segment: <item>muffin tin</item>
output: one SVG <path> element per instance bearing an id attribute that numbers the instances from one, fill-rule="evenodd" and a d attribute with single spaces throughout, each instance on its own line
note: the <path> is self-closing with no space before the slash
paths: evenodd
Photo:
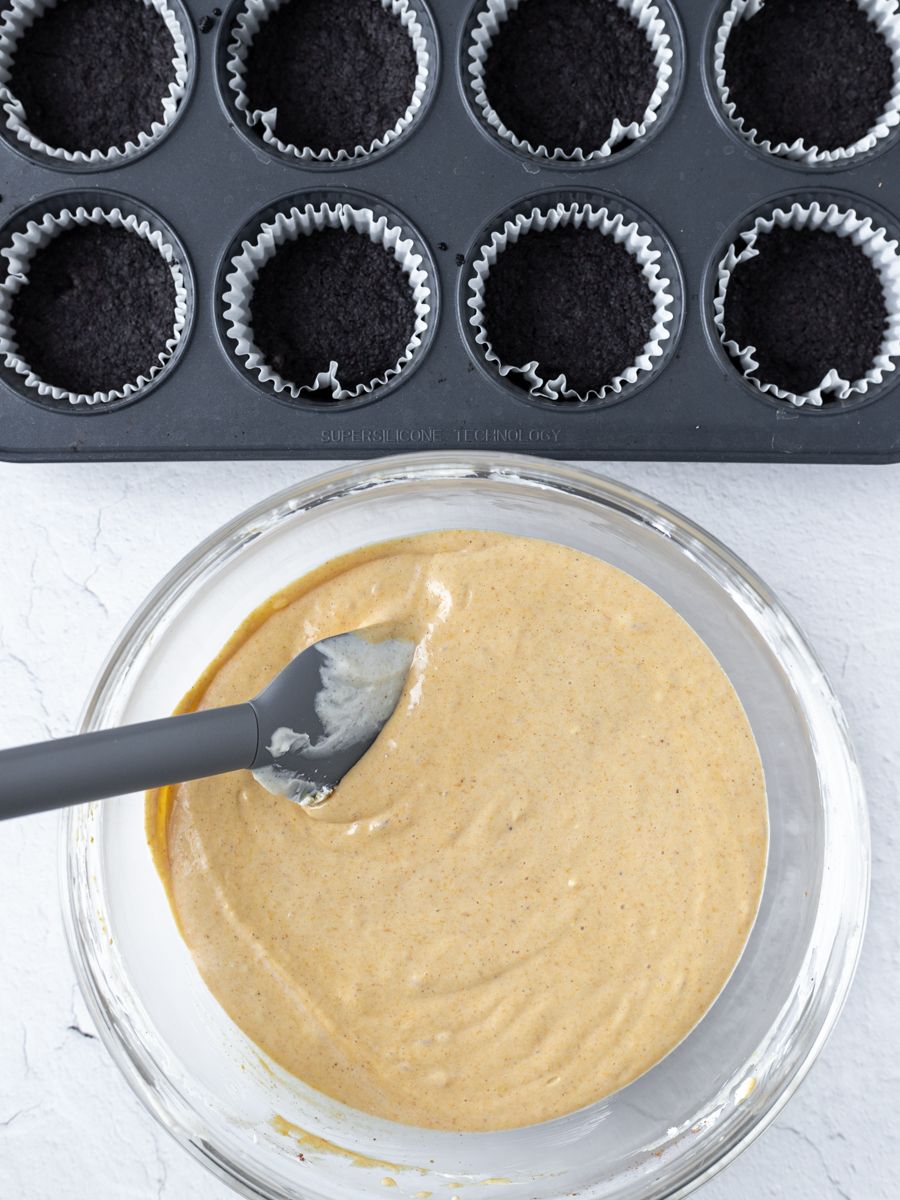
<path id="1" fill-rule="evenodd" d="M 848 163 L 809 165 L 775 157 L 742 140 L 721 109 L 713 79 L 714 36 L 729 5 L 654 0 L 668 28 L 673 52 L 669 92 L 645 135 L 606 157 L 581 163 L 540 159 L 504 142 L 486 122 L 467 84 L 471 30 L 488 0 L 463 7 L 458 0 L 411 0 L 428 47 L 431 68 L 414 117 L 401 134 L 375 153 L 340 161 L 306 160 L 267 145 L 234 107 L 227 66 L 231 27 L 245 0 L 216 9 L 197 0 L 168 0 L 185 30 L 189 78 L 180 110 L 163 136 L 118 166 L 59 162 L 29 150 L 0 128 L 0 249 L 35 215 L 74 205 L 117 207 L 162 228 L 176 249 L 188 296 L 187 328 L 169 364 L 139 393 L 109 404 L 77 405 L 36 395 L 14 372 L 0 365 L 0 455 L 31 461 L 236 458 L 358 458 L 411 449 L 509 448 L 563 458 L 874 462 L 900 461 L 900 369 L 889 373 L 863 395 L 798 408 L 761 390 L 743 377 L 718 338 L 713 311 L 718 266 L 733 238 L 761 215 L 798 199 L 854 209 L 897 238 L 900 203 L 899 126 Z M 279 393 L 235 355 L 223 298 L 232 257 L 265 220 L 281 210 L 311 203 L 369 209 L 395 223 L 413 244 L 430 288 L 430 310 L 419 348 L 402 371 L 368 394 L 336 401 Z M 470 319 L 471 278 L 483 244 L 501 222 L 535 206 L 589 205 L 638 224 L 658 249 L 674 299 L 670 333 L 653 365 L 617 390 L 583 402 L 536 397 L 502 376 L 486 357 Z"/>

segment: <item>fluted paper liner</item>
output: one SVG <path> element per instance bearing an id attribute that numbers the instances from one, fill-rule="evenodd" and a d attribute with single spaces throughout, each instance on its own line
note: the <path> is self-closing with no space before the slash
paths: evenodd
<path id="1" fill-rule="evenodd" d="M 9 0 L 0 18 L 0 109 L 4 114 L 7 130 L 25 147 L 60 162 L 83 166 L 114 167 L 161 139 L 174 121 L 187 90 L 188 78 L 187 42 L 181 25 L 174 11 L 165 0 L 122 0 L 123 3 L 143 3 L 159 13 L 173 41 L 172 77 L 167 92 L 161 99 L 162 116 L 147 130 L 139 131 L 121 147 L 98 147 L 73 151 L 49 145 L 32 133 L 28 126 L 27 113 L 8 87 L 17 43 L 25 31 L 49 9 L 56 6 L 58 0 Z"/>
<path id="2" fill-rule="evenodd" d="M 149 221 L 115 208 L 107 210 L 98 206 L 90 209 L 80 206 L 72 210 L 65 208 L 58 213 L 47 213 L 38 220 L 30 220 L 24 230 L 13 234 L 10 246 L 0 252 L 7 260 L 7 274 L 0 286 L 0 354 L 7 368 L 16 372 L 27 387 L 32 388 L 38 396 L 77 405 L 101 405 L 134 396 L 145 388 L 161 372 L 172 357 L 183 334 L 187 320 L 188 299 L 185 279 L 175 249 Z M 63 231 L 91 224 L 123 229 L 147 241 L 159 252 L 171 271 L 175 287 L 175 303 L 172 316 L 172 332 L 156 362 L 146 373 L 114 390 L 89 393 L 75 393 L 55 384 L 48 383 L 35 374 L 19 353 L 11 313 L 12 299 L 27 282 L 30 263 L 37 252 Z"/>
<path id="3" fill-rule="evenodd" d="M 847 162 L 875 148 L 900 122 L 900 14 L 895 0 L 855 0 L 883 36 L 892 53 L 894 84 L 888 105 L 865 135 L 849 146 L 829 150 L 806 144 L 801 137 L 790 143 L 772 143 L 745 122 L 730 97 L 725 69 L 725 48 L 732 30 L 740 21 L 751 19 L 764 8 L 766 0 L 731 0 L 717 31 L 713 51 L 713 77 L 723 111 L 732 127 L 742 138 L 768 154 L 810 166 L 832 166 Z"/>
<path id="4" fill-rule="evenodd" d="M 577 147 L 571 152 L 558 147 L 534 146 L 506 126 L 491 104 L 485 89 L 485 65 L 492 45 L 508 15 L 528 0 L 489 0 L 482 11 L 478 13 L 467 51 L 469 85 L 477 108 L 490 128 L 513 148 L 537 158 L 581 163 L 608 158 L 622 144 L 643 138 L 658 119 L 664 100 L 670 89 L 674 70 L 674 53 L 665 22 L 653 0 L 615 0 L 619 7 L 627 11 L 645 34 L 653 52 L 657 81 L 642 121 L 623 124 L 617 117 L 599 148 Z"/>
<path id="5" fill-rule="evenodd" d="M 234 21 L 229 37 L 226 71 L 234 105 L 251 128 L 258 128 L 263 142 L 284 154 L 290 154 L 302 162 L 338 163 L 361 159 L 383 150 L 406 132 L 422 109 L 428 91 L 433 82 L 432 53 L 422 24 L 411 0 L 372 0 L 393 14 L 405 28 L 413 46 L 417 67 L 413 94 L 405 111 L 395 124 L 367 146 L 360 145 L 335 151 L 325 148 L 299 147 L 278 138 L 275 132 L 277 108 L 263 111 L 251 108 L 245 85 L 246 63 L 249 48 L 260 27 L 273 12 L 289 0 L 246 0 Z M 335 5 L 335 21 L 340 22 L 339 5 Z"/>
<path id="6" fill-rule="evenodd" d="M 844 401 L 855 395 L 862 396 L 896 369 L 896 360 L 900 354 L 900 252 L 897 241 L 889 238 L 887 231 L 868 217 L 861 217 L 852 209 L 842 209 L 834 203 L 824 207 L 817 203 L 804 206 L 798 202 L 787 208 L 778 208 L 768 216 L 761 216 L 731 244 L 718 267 L 716 292 L 713 302 L 714 323 L 721 342 L 748 380 L 762 392 L 800 407 L 807 404 L 820 408 L 827 398 Z M 879 272 L 884 292 L 888 318 L 880 350 L 864 377 L 857 380 L 843 379 L 835 368 L 828 369 L 817 387 L 803 394 L 796 394 L 758 377 L 759 365 L 755 346 L 741 346 L 727 336 L 724 314 L 727 290 L 735 268 L 759 254 L 757 243 L 760 237 L 776 228 L 820 230 L 851 239 L 867 256 Z"/>
<path id="7" fill-rule="evenodd" d="M 293 399 L 312 397 L 329 390 L 334 401 L 345 401 L 369 394 L 395 377 L 409 364 L 421 346 L 429 324 L 431 309 L 431 283 L 423 256 L 416 248 L 413 239 L 385 215 L 376 216 L 371 209 L 354 207 L 346 203 L 308 203 L 303 208 L 293 207 L 276 215 L 272 221 L 262 224 L 255 240 L 243 242 L 239 253 L 232 258 L 225 282 L 224 311 L 227 335 L 234 344 L 234 352 L 246 368 L 279 393 L 287 391 Z M 309 236 L 327 228 L 353 231 L 379 245 L 398 262 L 409 282 L 415 313 L 412 337 L 399 361 L 377 378 L 349 389 L 342 386 L 339 377 L 341 364 L 335 359 L 312 380 L 301 382 L 287 380 L 272 367 L 255 344 L 252 326 L 252 299 L 254 287 L 261 268 L 275 255 L 279 247 L 302 236 Z"/>
<path id="8" fill-rule="evenodd" d="M 505 378 L 512 374 L 523 377 L 532 396 L 545 399 L 584 402 L 604 399 L 611 394 L 619 394 L 625 386 L 637 382 L 641 375 L 653 370 L 675 328 L 675 302 L 671 282 L 660 270 L 661 253 L 648 234 L 642 233 L 637 222 L 628 220 L 620 213 L 611 213 L 607 208 L 575 203 L 560 203 L 545 211 L 536 207 L 507 219 L 480 249 L 473 265 L 473 273 L 468 282 L 469 325 L 475 330 L 475 342 L 482 350 L 487 361 Z M 485 287 L 490 271 L 507 246 L 526 236 L 568 225 L 595 230 L 624 246 L 640 265 L 653 301 L 654 315 L 648 340 L 636 361 L 620 374 L 597 388 L 582 394 L 570 388 L 564 373 L 550 379 L 542 377 L 538 359 L 520 364 L 503 363 L 492 348 L 485 321 Z"/>

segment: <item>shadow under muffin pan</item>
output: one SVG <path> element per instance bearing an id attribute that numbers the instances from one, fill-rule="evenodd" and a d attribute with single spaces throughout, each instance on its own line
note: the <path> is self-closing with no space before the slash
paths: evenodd
<path id="1" fill-rule="evenodd" d="M 357 458 L 415 449 L 516 449 L 560 458 L 874 462 L 900 461 L 900 370 L 890 371 L 863 395 L 798 407 L 759 390 L 724 348 L 714 324 L 715 270 L 728 246 L 767 205 L 788 207 L 801 196 L 851 209 L 897 236 L 900 178 L 896 128 L 853 160 L 812 165 L 767 153 L 750 145 L 728 121 L 712 83 L 712 48 L 729 0 L 711 7 L 677 0 L 591 0 L 663 22 L 670 49 L 668 87 L 644 134 L 622 138 L 610 152 L 581 161 L 536 154 L 508 144 L 487 121 L 471 86 L 472 33 L 483 13 L 496 12 L 498 0 L 479 0 L 461 10 L 459 0 L 389 0 L 384 11 L 414 13 L 427 50 L 427 78 L 414 118 L 382 147 L 330 161 L 278 150 L 236 109 L 226 66 L 235 23 L 248 0 L 233 0 L 218 17 L 208 0 L 166 0 L 185 25 L 189 70 L 185 95 L 166 134 L 131 157 L 113 162 L 69 163 L 26 151 L 4 136 L 1 145 L 0 251 L 27 220 L 64 204 L 114 205 L 165 230 L 184 271 L 188 300 L 187 324 L 172 358 L 140 392 L 113 404 L 75 405 L 34 395 L 14 372 L 0 363 L 0 456 L 37 461 L 235 458 Z M 401 370 L 368 392 L 340 401 L 306 389 L 295 398 L 247 366 L 228 333 L 226 282 L 230 261 L 269 216 L 313 196 L 334 205 L 386 214 L 420 253 L 430 295 L 422 340 Z M 585 402 L 520 386 L 489 357 L 472 321 L 471 284 L 482 249 L 508 220 L 575 198 L 635 222 L 659 253 L 658 265 L 672 292 L 671 315 L 655 355 L 616 391 L 603 380 Z M 524 87 L 542 64 L 523 66 Z"/>

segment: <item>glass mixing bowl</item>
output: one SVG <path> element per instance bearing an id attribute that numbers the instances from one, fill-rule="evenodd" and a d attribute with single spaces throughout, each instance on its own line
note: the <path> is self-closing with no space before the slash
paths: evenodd
<path id="1" fill-rule="evenodd" d="M 425 1131 L 372 1118 L 315 1093 L 272 1063 L 232 1024 L 203 984 L 177 929 L 145 843 L 141 797 L 133 796 L 74 809 L 65 818 L 63 844 L 64 904 L 70 946 L 81 986 L 104 1042 L 146 1107 L 199 1161 L 247 1197 L 337 1199 L 383 1195 L 393 1180 L 400 1195 L 448 1200 L 465 1187 L 464 1200 L 577 1197 L 623 1200 L 684 1196 L 732 1159 L 773 1119 L 810 1067 L 840 1011 L 857 961 L 867 907 L 869 858 L 866 806 L 842 715 L 823 673 L 799 631 L 766 587 L 730 552 L 681 516 L 630 489 L 572 467 L 505 455 L 424 453 L 338 469 L 274 496 L 223 527 L 177 566 L 136 613 L 115 646 L 91 694 L 82 725 L 86 730 L 159 716 L 171 710 L 244 617 L 270 594 L 331 557 L 386 538 L 442 528 L 483 528 L 550 539 L 596 555 L 640 578 L 677 609 L 712 649 L 734 683 L 755 731 L 766 774 L 772 828 L 768 868 L 759 916 L 739 966 L 707 1016 L 665 1060 L 619 1093 L 569 1116 L 525 1129 L 476 1135 Z"/>

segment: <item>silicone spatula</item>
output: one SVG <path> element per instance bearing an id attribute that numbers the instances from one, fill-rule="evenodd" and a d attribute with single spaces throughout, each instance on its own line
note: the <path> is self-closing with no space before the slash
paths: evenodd
<path id="1" fill-rule="evenodd" d="M 308 806 L 322 801 L 371 746 L 397 705 L 413 660 L 414 642 L 390 635 L 384 626 L 349 632 L 319 641 L 300 653 L 253 699 L 239 705 L 207 710 L 0 751 L 0 818 L 14 817 L 135 792 L 240 769 L 250 769 L 265 788 Z"/>

